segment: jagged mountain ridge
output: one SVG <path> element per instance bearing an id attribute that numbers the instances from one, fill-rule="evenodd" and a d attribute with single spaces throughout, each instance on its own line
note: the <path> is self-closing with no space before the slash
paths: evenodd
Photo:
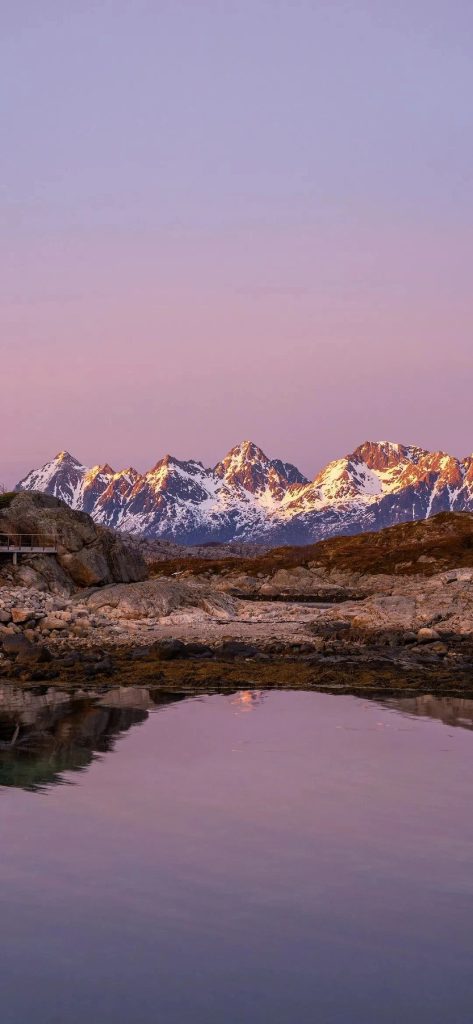
<path id="1" fill-rule="evenodd" d="M 29 473 L 17 486 L 17 490 L 38 490 L 61 498 L 74 508 L 89 512 L 96 522 L 118 529 L 189 544 L 213 541 L 248 540 L 274 544 L 307 543 L 339 534 L 353 534 L 426 517 L 441 511 L 473 511 L 473 455 L 461 460 L 447 454 L 386 441 L 364 443 L 347 456 L 329 463 L 311 482 L 293 465 L 277 459 L 270 459 L 253 442 L 246 441 L 236 446 L 212 469 L 195 460 L 182 461 L 167 455 L 143 475 L 131 467 L 116 473 L 108 464 L 87 468 L 67 452 L 60 452 L 50 463 Z"/>

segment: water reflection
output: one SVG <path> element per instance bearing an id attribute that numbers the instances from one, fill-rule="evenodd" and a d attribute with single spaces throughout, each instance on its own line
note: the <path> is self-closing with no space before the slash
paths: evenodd
<path id="1" fill-rule="evenodd" d="M 431 694 L 426 694 L 410 697 L 391 698 L 381 702 L 384 707 L 388 706 L 410 717 L 420 717 L 437 720 L 450 727 L 456 727 L 473 730 L 473 700 L 462 698 L 439 697 Z"/>
<path id="2" fill-rule="evenodd" d="M 70 693 L 53 687 L 20 688 L 3 684 L 0 688 L 0 786 L 16 787 L 32 791 L 64 783 L 64 773 L 85 771 L 99 756 L 113 752 L 118 738 L 133 727 L 147 721 L 150 712 L 189 698 L 188 694 L 170 692 L 151 687 L 112 687 L 94 698 L 83 694 L 72 698 Z M 473 700 L 421 695 L 414 697 L 390 698 L 384 701 L 376 700 L 371 703 L 395 710 L 409 717 L 433 719 L 452 727 L 473 730 Z M 245 715 L 259 709 L 271 691 L 244 689 L 229 695 L 233 715 Z"/>
<path id="3" fill-rule="evenodd" d="M 69 693 L 51 687 L 24 689 L 6 685 L 0 687 L 0 785 L 36 790 L 51 784 L 61 784 L 66 771 L 83 772 L 98 756 L 112 752 L 119 736 L 147 719 L 149 710 L 183 699 L 179 694 L 168 695 L 142 687 L 116 687 L 96 698 L 78 697 L 72 699 Z"/>
<path id="4" fill-rule="evenodd" d="M 2 870 L 1 1024 L 82 1024 L 86 1019 L 101 1024 L 298 1024 L 468 1024 L 471 1020 L 473 933 L 471 928 L 473 823 L 471 813 L 471 707 L 452 701 L 409 703 L 401 709 L 356 697 L 304 692 L 227 693 L 176 701 L 157 690 L 108 688 L 72 703 L 66 693 L 35 689 L 3 695 L 3 744 L 3 772 L 10 788 L 1 789 Z M 47 797 L 24 791 L 47 784 Z M 452 719 L 467 729 L 443 725 Z"/>
<path id="5" fill-rule="evenodd" d="M 268 691 L 256 690 L 240 690 L 232 697 L 231 702 L 235 714 L 237 714 L 250 712 L 260 706 L 264 701 Z"/>

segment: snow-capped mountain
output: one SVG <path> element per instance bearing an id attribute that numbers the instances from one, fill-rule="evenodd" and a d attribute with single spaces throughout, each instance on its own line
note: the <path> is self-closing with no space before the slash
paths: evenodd
<path id="1" fill-rule="evenodd" d="M 349 455 L 327 465 L 310 483 L 294 465 L 268 457 L 253 442 L 245 441 L 233 448 L 214 468 L 206 468 L 196 460 L 182 461 L 167 455 L 144 475 L 131 468 L 116 473 L 108 464 L 87 468 L 65 451 L 40 469 L 31 471 L 17 486 L 18 490 L 39 490 L 63 498 L 71 507 L 89 512 L 97 522 L 119 529 L 189 544 L 210 541 L 248 540 L 269 543 L 307 543 L 333 535 L 374 530 L 400 522 L 427 517 L 441 511 L 473 511 L 473 455 L 461 461 L 446 454 L 390 442 L 365 442 Z"/>

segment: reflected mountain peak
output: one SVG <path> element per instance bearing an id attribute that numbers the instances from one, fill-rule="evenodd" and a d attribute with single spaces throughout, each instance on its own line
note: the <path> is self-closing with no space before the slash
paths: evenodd
<path id="1" fill-rule="evenodd" d="M 241 711 L 249 711 L 261 705 L 265 699 L 268 691 L 256 690 L 240 690 L 231 698 L 231 706 Z"/>

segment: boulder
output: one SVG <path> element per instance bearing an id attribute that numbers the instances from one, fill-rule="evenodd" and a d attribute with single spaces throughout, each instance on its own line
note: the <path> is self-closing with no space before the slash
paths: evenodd
<path id="1" fill-rule="evenodd" d="M 160 660 L 173 660 L 186 657 L 186 646 L 182 641 L 175 639 L 165 639 L 152 645 L 150 652 Z"/>
<path id="2" fill-rule="evenodd" d="M 25 638 L 22 634 L 12 634 L 10 632 L 8 636 L 4 635 L 1 638 L 1 643 L 4 653 L 9 654 L 16 655 L 25 651 L 32 649 L 33 646 L 30 641 Z"/>
<path id="3" fill-rule="evenodd" d="M 80 587 L 102 586 L 116 582 L 134 582 L 145 579 L 147 575 L 146 565 L 137 545 L 119 534 L 98 525 L 86 513 L 74 511 L 61 500 L 45 494 L 25 491 L 17 494 L 6 509 L 0 512 L 0 532 L 12 537 L 31 534 L 39 536 L 43 544 L 50 543 L 57 547 L 57 556 L 29 556 L 27 564 L 23 558 L 15 573 L 16 577 L 24 585 L 33 586 L 37 589 L 71 589 L 71 584 Z"/>
<path id="4" fill-rule="evenodd" d="M 438 632 L 433 628 L 429 627 L 423 627 L 418 630 L 417 635 L 417 641 L 421 643 L 427 643 L 435 641 L 440 640 L 440 636 Z"/>
<path id="5" fill-rule="evenodd" d="M 209 585 L 198 585 L 169 578 L 155 578 L 140 583 L 125 585 L 108 586 L 90 595 L 87 600 L 88 609 L 95 612 L 101 611 L 109 617 L 124 620 L 134 620 L 145 618 L 155 620 L 185 609 L 197 609 L 213 617 L 226 619 L 232 617 L 236 610 L 235 600 L 228 595 L 216 591 Z"/>
<path id="6" fill-rule="evenodd" d="M 40 645 L 34 644 L 23 635 L 20 634 L 2 638 L 2 642 L 3 652 L 8 655 L 16 655 L 17 660 L 20 664 L 39 663 L 50 660 L 51 656 L 48 650 Z"/>
<path id="7" fill-rule="evenodd" d="M 53 613 L 43 618 L 40 624 L 41 631 L 58 630 L 64 630 L 68 628 L 68 622 Z"/>
<path id="8" fill-rule="evenodd" d="M 85 587 L 92 587 L 97 586 L 105 582 L 110 582 L 110 575 L 105 554 L 102 550 L 93 547 L 91 548 L 85 548 L 78 552 L 64 552 L 61 556 L 61 563 L 77 585 Z"/>

